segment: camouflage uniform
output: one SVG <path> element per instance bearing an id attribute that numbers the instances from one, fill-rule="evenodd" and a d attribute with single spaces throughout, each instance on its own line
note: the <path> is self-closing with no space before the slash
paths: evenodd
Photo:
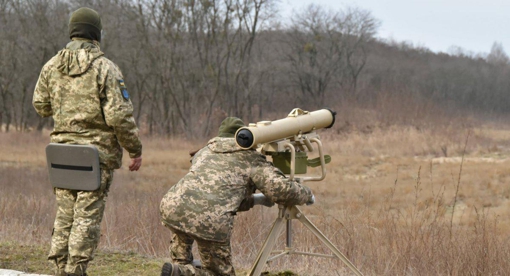
<path id="1" fill-rule="evenodd" d="M 114 63 L 103 56 L 98 42 L 75 37 L 68 45 L 43 66 L 33 96 L 33 104 L 38 114 L 44 117 L 52 116 L 54 121 L 54 129 L 51 135 L 51 142 L 70 144 L 93 144 L 99 149 L 101 172 L 101 185 L 98 190 L 89 192 L 55 189 L 58 208 L 54 225 L 51 247 L 48 259 L 57 265 L 57 275 L 68 273 L 80 275 L 84 274 L 89 261 L 93 259 L 93 253 L 99 241 L 100 235 L 100 226 L 105 206 L 105 201 L 113 176 L 113 169 L 120 168 L 122 159 L 122 148 L 127 150 L 131 158 L 141 157 L 142 146 L 138 136 L 138 129 L 132 116 L 133 107 L 126 89 L 121 71 Z"/>
<path id="2" fill-rule="evenodd" d="M 163 224 L 174 232 L 171 248 L 172 261 L 177 262 L 181 275 L 235 275 L 231 260 L 230 240 L 235 213 L 241 211 L 245 211 L 253 207 L 253 199 L 251 195 L 258 189 L 273 202 L 285 205 L 300 205 L 310 201 L 312 194 L 309 188 L 287 178 L 279 170 L 266 160 L 265 156 L 254 150 L 244 150 L 237 145 L 234 138 L 217 137 L 210 140 L 207 146 L 198 151 L 193 158 L 190 170 L 176 185 L 172 186 L 161 202 L 160 209 Z M 192 260 L 191 247 L 193 240 L 197 241 L 202 263 L 202 269 L 196 269 L 190 264 Z"/>

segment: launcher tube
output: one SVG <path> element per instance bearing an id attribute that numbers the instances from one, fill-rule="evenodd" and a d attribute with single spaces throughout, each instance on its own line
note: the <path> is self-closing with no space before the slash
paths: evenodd
<path id="1" fill-rule="evenodd" d="M 336 113 L 328 109 L 323 109 L 311 112 L 303 111 L 299 109 L 294 109 L 286 118 L 273 121 L 263 121 L 256 124 L 240 128 L 236 133 L 236 141 L 239 146 L 245 149 L 253 148 L 260 144 L 276 141 L 295 136 L 300 134 L 304 134 L 318 129 L 331 127 L 334 123 Z"/>

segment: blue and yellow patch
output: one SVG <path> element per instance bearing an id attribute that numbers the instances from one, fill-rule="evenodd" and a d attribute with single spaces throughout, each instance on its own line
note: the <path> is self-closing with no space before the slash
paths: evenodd
<path id="1" fill-rule="evenodd" d="M 122 80 L 117 81 L 119 82 L 120 89 L 122 97 L 126 100 L 129 100 L 129 94 L 126 87 L 124 81 Z"/>

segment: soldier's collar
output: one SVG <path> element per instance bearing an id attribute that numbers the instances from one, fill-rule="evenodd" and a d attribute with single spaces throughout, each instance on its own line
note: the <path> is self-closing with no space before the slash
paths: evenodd
<path id="1" fill-rule="evenodd" d="M 100 50 L 100 42 L 95 40 L 91 40 L 86 38 L 76 37 L 71 38 L 72 41 L 77 41 L 86 42 L 90 43 L 94 45 Z"/>

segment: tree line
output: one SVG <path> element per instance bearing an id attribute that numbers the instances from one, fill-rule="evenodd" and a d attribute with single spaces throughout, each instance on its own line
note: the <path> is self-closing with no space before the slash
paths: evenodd
<path id="1" fill-rule="evenodd" d="M 237 116 L 250 123 L 274 114 L 285 114 L 296 106 L 311 111 L 327 106 L 334 108 L 342 104 L 370 108 L 389 97 L 405 98 L 420 103 L 432 103 L 448 110 L 475 110 L 479 112 L 505 113 L 509 111 L 510 95 L 509 60 L 501 45 L 496 43 L 488 56 L 468 54 L 461 50 L 437 54 L 421 47 L 375 39 L 380 23 L 368 10 L 355 7 L 332 11 L 317 5 L 311 5 L 295 13 L 289 18 L 281 18 L 275 0 L 0 0 L 0 101 L 0 125 L 4 131 L 18 131 L 39 130 L 52 125 L 51 119 L 38 118 L 31 105 L 32 93 L 42 66 L 69 42 L 67 24 L 71 11 L 83 6 L 93 8 L 101 14 L 103 25 L 102 51 L 121 68 L 135 108 L 135 119 L 149 134 L 177 135 L 187 137 L 207 137 L 214 133 L 224 116 Z"/>

